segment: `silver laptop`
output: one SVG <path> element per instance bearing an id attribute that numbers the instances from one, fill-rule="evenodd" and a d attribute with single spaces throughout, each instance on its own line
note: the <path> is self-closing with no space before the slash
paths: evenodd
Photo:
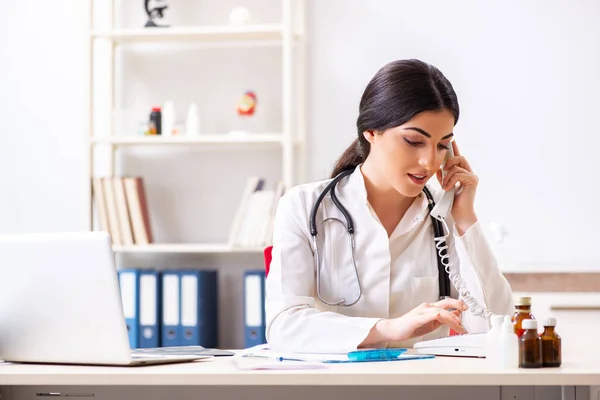
<path id="1" fill-rule="evenodd" d="M 57 233 L 0 235 L 0 280 L 2 284 L 0 291 L 0 360 L 16 362 L 105 365 L 119 365 L 128 366 L 182 362 L 212 358 L 211 355 L 159 353 L 160 347 L 154 353 L 131 351 L 122 305 L 117 272 L 108 234 L 104 232 L 85 232 L 81 233 Z"/>

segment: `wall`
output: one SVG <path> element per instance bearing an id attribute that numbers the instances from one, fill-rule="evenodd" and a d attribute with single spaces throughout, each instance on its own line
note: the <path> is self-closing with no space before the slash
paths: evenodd
<path id="1" fill-rule="evenodd" d="M 506 270 L 542 269 L 581 270 L 598 268 L 593 227 L 598 222 L 592 206 L 598 201 L 593 162 L 599 139 L 595 132 L 595 109 L 598 104 L 600 30 L 595 21 L 600 5 L 592 0 L 567 3 L 557 0 L 484 4 L 474 1 L 461 2 L 357 1 L 356 2 L 308 0 L 309 53 L 309 180 L 327 177 L 335 159 L 354 138 L 358 103 L 364 86 L 381 65 L 396 58 L 418 57 L 436 64 L 454 82 L 463 110 L 456 132 L 457 141 L 481 179 L 476 208 L 492 239 L 491 223 L 503 224 L 509 233 L 503 244 L 493 243 Z M 0 136 L 0 174 L 5 190 L 0 199 L 0 232 L 83 230 L 87 220 L 86 86 L 87 26 L 85 3 L 65 0 L 33 6 L 16 1 L 4 0 L 0 23 L 0 115 L 4 128 Z M 249 87 L 260 93 L 256 127 L 276 130 L 280 123 L 278 78 L 279 51 L 276 47 L 235 51 L 189 46 L 162 47 L 140 46 L 117 52 L 117 78 L 124 83 L 122 92 L 114 93 L 118 106 L 141 113 L 167 98 L 174 99 L 178 116 L 184 116 L 188 101 L 197 101 L 203 113 L 203 129 L 219 132 L 226 130 L 239 94 Z M 247 175 L 261 172 L 272 182 L 278 176 L 279 154 L 276 150 L 186 151 L 131 151 L 118 155 L 120 171 L 146 176 L 157 237 L 160 241 L 224 241 Z M 186 265 L 198 268 L 216 267 L 223 271 L 221 287 L 221 345 L 241 347 L 241 275 L 244 269 L 262 267 L 261 254 L 245 255 L 176 255 L 120 257 L 122 265 L 143 265 L 173 268 Z M 233 2 L 221 2 L 218 6 L 171 0 L 172 19 L 190 23 L 225 21 Z M 264 20 L 275 21 L 280 13 L 277 1 L 247 2 Z M 118 23 L 127 26 L 144 24 L 140 5 L 125 4 Z M 99 76 L 97 100 L 107 93 Z M 106 114 L 99 126 L 111 119 Z"/>
<path id="2" fill-rule="evenodd" d="M 503 243 L 493 243 L 504 270 L 599 270 L 595 229 L 600 219 L 593 206 L 600 200 L 595 165 L 600 138 L 596 131 L 600 84 L 600 28 L 597 23 L 600 3 L 591 0 L 571 2 L 537 0 L 528 2 L 508 1 L 489 3 L 478 2 L 408 1 L 353 2 L 333 1 L 311 2 L 309 20 L 312 39 L 310 48 L 309 113 L 311 168 L 309 175 L 313 178 L 328 175 L 334 160 L 354 138 L 358 105 L 362 91 L 370 78 L 385 62 L 401 58 L 421 58 L 438 66 L 452 82 L 458 94 L 462 114 L 455 130 L 457 144 L 481 179 L 476 208 L 491 241 L 495 236 L 492 223 L 509 232 Z"/>
<path id="3" fill-rule="evenodd" d="M 1 3 L 0 23 L 0 181 L 3 185 L 0 200 L 0 233 L 65 230 L 80 230 L 86 221 L 85 207 L 88 157 L 85 145 L 86 113 L 86 37 L 84 33 L 86 26 L 86 2 L 77 1 L 33 2 L 5 1 Z"/>

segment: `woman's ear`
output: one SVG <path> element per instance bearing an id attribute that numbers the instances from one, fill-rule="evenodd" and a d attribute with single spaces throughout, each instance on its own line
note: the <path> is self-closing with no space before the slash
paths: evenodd
<path id="1" fill-rule="evenodd" d="M 363 132 L 363 135 L 367 141 L 371 144 L 372 144 L 374 140 L 375 132 L 374 130 L 367 130 Z"/>

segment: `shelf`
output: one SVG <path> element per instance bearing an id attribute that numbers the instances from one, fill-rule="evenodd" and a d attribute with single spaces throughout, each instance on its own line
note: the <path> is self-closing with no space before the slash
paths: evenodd
<path id="1" fill-rule="evenodd" d="M 118 136 L 96 137 L 91 139 L 91 144 L 109 144 L 119 146 L 143 146 L 147 145 L 151 146 L 162 145 L 205 145 L 252 144 L 281 144 L 283 140 L 283 134 L 254 134 L 250 133 L 245 135 L 213 134 L 200 135 L 192 137 L 180 136 Z"/>
<path id="2" fill-rule="evenodd" d="M 222 244 L 218 243 L 204 243 L 196 244 L 192 243 L 186 244 L 172 244 L 154 243 L 156 244 L 143 245 L 113 246 L 113 251 L 116 253 L 208 253 L 262 253 L 265 248 L 239 248 L 233 247 L 226 243 Z"/>
<path id="3" fill-rule="evenodd" d="M 233 26 L 177 27 L 157 28 L 119 29 L 104 32 L 102 31 L 93 31 L 90 35 L 94 38 L 102 38 L 121 43 L 169 42 L 178 41 L 218 42 L 229 41 L 277 40 L 282 39 L 282 24 L 261 24 L 259 25 Z"/>

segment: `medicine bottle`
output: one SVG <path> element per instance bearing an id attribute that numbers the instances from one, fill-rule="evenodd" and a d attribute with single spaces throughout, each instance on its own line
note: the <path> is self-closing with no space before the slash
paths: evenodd
<path id="1" fill-rule="evenodd" d="M 160 107 L 152 107 L 152 110 L 150 114 L 149 121 L 149 135 L 161 135 L 162 131 L 162 116 Z"/>
<path id="2" fill-rule="evenodd" d="M 543 366 L 542 361 L 542 341 L 540 336 L 537 331 L 538 325 L 536 320 L 530 319 L 526 319 L 521 322 L 522 324 L 524 331 L 519 340 L 519 367 L 524 368 L 540 368 Z"/>
<path id="3" fill-rule="evenodd" d="M 524 330 L 522 327 L 522 321 L 526 319 L 534 320 L 535 319 L 531 312 L 531 297 L 520 297 L 515 300 L 515 309 L 513 314 L 512 319 L 514 330 L 518 337 L 522 335 Z"/>
<path id="4" fill-rule="evenodd" d="M 486 337 L 486 359 L 489 363 L 493 365 L 497 364 L 500 356 L 499 341 L 499 337 L 502 329 L 502 325 L 505 316 L 501 315 L 492 315 L 490 319 L 491 325 L 491 329 L 487 332 Z M 506 316 L 509 320 L 510 323 L 510 317 Z"/>
<path id="5" fill-rule="evenodd" d="M 498 364 L 503 368 L 519 368 L 519 339 L 515 333 L 513 327 L 510 316 L 506 315 L 503 323 L 502 324 L 501 332 L 499 336 L 498 346 L 498 350 L 500 354 Z"/>
<path id="6" fill-rule="evenodd" d="M 543 367 L 556 367 L 560 366 L 562 361 L 561 348 L 561 337 L 555 332 L 556 318 L 549 318 L 544 320 L 543 324 L 544 326 L 544 330 L 540 336 L 542 343 L 542 361 Z"/>

